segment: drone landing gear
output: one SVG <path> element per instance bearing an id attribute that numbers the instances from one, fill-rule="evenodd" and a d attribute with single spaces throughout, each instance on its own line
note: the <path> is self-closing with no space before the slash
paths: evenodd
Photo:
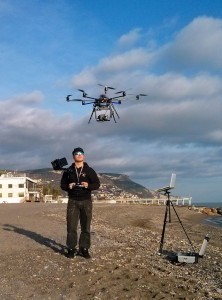
<path id="1" fill-rule="evenodd" d="M 116 124 L 116 121 L 114 113 L 116 114 L 118 118 L 120 118 L 113 104 L 112 103 L 111 108 L 112 114 L 115 122 Z"/>
<path id="2" fill-rule="evenodd" d="M 94 113 L 95 113 L 96 116 L 96 112 L 95 107 L 94 107 L 90 116 L 88 123 L 89 124 L 91 120 Z"/>

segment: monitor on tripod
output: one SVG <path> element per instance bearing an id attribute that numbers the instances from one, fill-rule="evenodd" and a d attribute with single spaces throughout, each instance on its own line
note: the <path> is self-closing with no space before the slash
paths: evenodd
<path id="1" fill-rule="evenodd" d="M 176 174 L 174 173 L 172 173 L 170 182 L 169 186 L 167 186 L 157 189 L 156 192 L 166 192 L 168 190 L 173 189 L 175 188 Z"/>

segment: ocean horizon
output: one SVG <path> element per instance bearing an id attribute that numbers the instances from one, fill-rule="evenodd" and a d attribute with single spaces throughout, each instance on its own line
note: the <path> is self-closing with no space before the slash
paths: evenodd
<path id="1" fill-rule="evenodd" d="M 191 204 L 197 207 L 204 207 L 217 208 L 222 207 L 222 202 L 195 202 Z"/>

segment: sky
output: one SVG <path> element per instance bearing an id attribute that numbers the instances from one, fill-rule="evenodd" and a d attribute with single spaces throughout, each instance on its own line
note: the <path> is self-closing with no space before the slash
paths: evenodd
<path id="1" fill-rule="evenodd" d="M 172 172 L 177 173 L 176 188 L 172 194 L 184 197 L 192 197 L 193 202 L 222 202 L 221 190 L 222 174 L 222 117 L 222 0 L 216 0 L 96 0 L 0 0 L 0 169 L 22 170 L 52 167 L 50 162 L 57 158 L 65 157 L 71 165 L 73 148 L 80 146 L 84 149 L 86 162 L 98 172 L 126 174 L 133 180 L 152 190 L 168 185 Z M 65 102 L 66 94 L 72 94 L 74 98 L 82 98 L 78 89 L 84 89 L 91 97 L 97 97 L 103 92 L 103 88 L 97 84 L 112 86 L 117 90 L 108 90 L 110 98 L 115 91 L 127 90 L 127 96 L 121 105 L 114 106 L 120 117 L 116 123 L 112 121 L 100 123 L 92 119 L 90 125 L 88 122 L 92 109 L 91 105 L 82 106 L 79 102 Z M 137 102 L 131 94 L 135 95 L 141 93 L 148 94 Z"/>

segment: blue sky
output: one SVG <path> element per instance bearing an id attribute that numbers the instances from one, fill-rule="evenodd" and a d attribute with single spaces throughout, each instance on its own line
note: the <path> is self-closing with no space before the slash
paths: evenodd
<path id="1" fill-rule="evenodd" d="M 152 190 L 168 183 L 172 172 L 177 172 L 176 189 L 173 194 L 193 197 L 194 202 L 213 201 L 221 201 L 220 193 L 222 176 L 222 125 L 221 120 L 222 98 L 222 0 L 170 0 L 138 0 L 86 1 L 50 0 L 43 1 L 33 0 L 0 0 L 0 123 L 1 127 L 0 144 L 0 169 L 10 169 L 19 170 L 50 167 L 53 159 L 66 156 L 68 161 L 72 162 L 71 152 L 74 147 L 81 146 L 85 149 L 87 162 L 99 172 L 109 172 L 129 174 L 130 178 Z M 98 123 L 94 120 L 88 125 L 91 107 L 65 102 L 65 96 L 70 93 L 75 97 L 80 97 L 78 88 L 85 89 L 91 96 L 98 96 L 102 91 L 98 83 L 113 86 L 118 90 L 130 89 L 130 93 L 144 93 L 148 95 L 139 101 L 133 101 L 132 96 L 116 108 L 121 118 L 116 122 Z"/>

